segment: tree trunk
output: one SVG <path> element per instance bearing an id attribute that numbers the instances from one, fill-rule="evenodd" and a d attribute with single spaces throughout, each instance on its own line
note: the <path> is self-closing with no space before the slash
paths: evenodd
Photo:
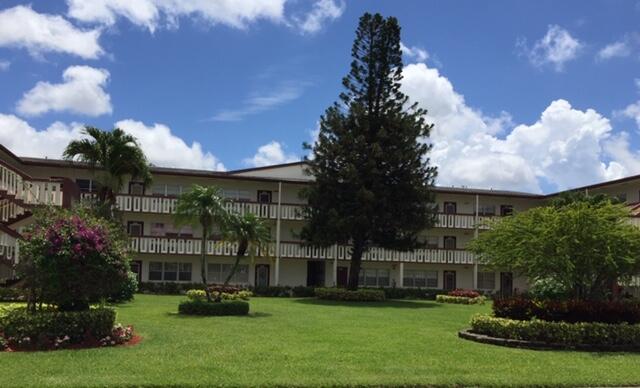
<path id="1" fill-rule="evenodd" d="M 350 290 L 357 290 L 359 285 L 359 275 L 361 267 L 361 262 L 362 256 L 364 252 L 364 245 L 360 242 L 354 242 L 351 254 L 351 259 L 347 289 Z"/>
<path id="2" fill-rule="evenodd" d="M 201 277 L 204 288 L 206 294 L 207 302 L 211 302 L 212 300 L 209 288 L 208 287 L 206 275 L 207 274 L 206 261 L 206 245 L 208 232 L 207 228 L 203 224 L 203 234 L 201 242 Z"/>
<path id="3" fill-rule="evenodd" d="M 237 270 L 240 260 L 246 253 L 248 246 L 248 241 L 244 240 L 243 240 L 241 241 L 240 241 L 236 258 L 234 265 L 228 275 L 224 283 L 225 288 Z"/>

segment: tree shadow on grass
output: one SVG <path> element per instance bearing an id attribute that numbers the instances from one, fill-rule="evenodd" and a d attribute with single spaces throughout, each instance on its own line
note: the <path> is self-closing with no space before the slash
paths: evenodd
<path id="1" fill-rule="evenodd" d="M 441 304 L 431 301 L 396 300 L 388 300 L 381 302 L 368 302 L 346 301 L 341 301 L 325 300 L 314 298 L 295 299 L 296 303 L 311 305 L 326 306 L 345 306 L 357 308 L 362 307 L 390 308 L 420 309 L 441 307 Z"/>
<path id="2" fill-rule="evenodd" d="M 237 315 L 217 316 L 195 315 L 191 315 L 181 314 L 171 311 L 173 312 L 166 312 L 165 315 L 169 317 L 181 319 L 192 318 L 200 319 L 209 318 L 224 318 L 229 317 L 252 318 L 265 318 L 273 316 L 269 313 L 259 312 L 252 312 L 250 311 L 248 315 Z"/>

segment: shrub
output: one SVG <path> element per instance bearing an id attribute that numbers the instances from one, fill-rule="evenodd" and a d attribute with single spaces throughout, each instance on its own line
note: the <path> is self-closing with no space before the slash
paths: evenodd
<path id="1" fill-rule="evenodd" d="M 219 295 L 222 300 L 248 300 L 252 295 L 251 291 L 243 290 L 238 290 L 237 292 L 231 293 L 224 292 L 220 293 L 217 291 L 212 292 L 212 298 L 216 299 Z M 187 291 L 186 294 L 189 299 L 193 301 L 206 301 L 206 292 L 203 290 L 197 290 L 193 289 Z"/>
<path id="2" fill-rule="evenodd" d="M 527 292 L 533 299 L 540 300 L 556 300 L 569 299 L 570 293 L 563 284 L 551 278 L 540 278 L 535 280 Z"/>
<path id="3" fill-rule="evenodd" d="M 291 289 L 291 296 L 296 297 L 314 297 L 315 295 L 315 289 L 314 287 L 302 286 L 296 286 Z"/>
<path id="4" fill-rule="evenodd" d="M 252 290 L 255 296 L 271 297 L 291 297 L 291 287 L 285 286 L 269 286 L 267 287 L 254 287 Z"/>
<path id="5" fill-rule="evenodd" d="M 441 295 L 437 295 L 436 301 L 440 303 L 463 304 L 484 304 L 486 300 L 485 296 L 469 297 L 459 296 Z"/>
<path id="6" fill-rule="evenodd" d="M 363 302 L 378 301 L 385 301 L 385 295 L 382 290 L 372 289 L 366 289 L 350 290 L 339 288 L 315 288 L 315 295 L 320 299 L 347 301 L 359 301 Z"/>
<path id="7" fill-rule="evenodd" d="M 99 308 L 82 311 L 66 311 L 44 310 L 33 313 L 21 308 L 12 310 L 0 318 L 0 327 L 10 347 L 37 349 L 49 349 L 58 347 L 64 344 L 77 344 L 89 341 L 97 341 L 112 334 L 116 317 L 115 310 L 106 308 Z"/>
<path id="8" fill-rule="evenodd" d="M 180 303 L 178 307 L 179 314 L 191 315 L 214 316 L 246 315 L 249 313 L 249 303 L 238 300 L 218 302 L 210 302 L 198 300 L 189 300 Z"/>
<path id="9" fill-rule="evenodd" d="M 580 322 L 623 323 L 635 324 L 640 323 L 640 302 L 636 300 L 606 301 L 569 300 L 563 301 L 553 300 L 537 301 L 527 298 L 517 297 L 515 298 L 499 299 L 494 302 L 493 307 L 494 315 L 497 317 L 521 320 L 528 320 L 535 318 L 546 321 L 575 323 Z"/>
<path id="10" fill-rule="evenodd" d="M 191 289 L 186 292 L 186 296 L 187 296 L 189 300 L 196 301 L 202 301 L 206 300 L 206 291 L 202 290 Z"/>
<path id="11" fill-rule="evenodd" d="M 383 290 L 387 299 L 416 299 L 435 300 L 437 295 L 446 293 L 447 292 L 439 289 L 413 288 L 400 288 L 391 287 L 387 288 L 383 288 Z"/>
<path id="12" fill-rule="evenodd" d="M 5 302 L 20 301 L 24 300 L 24 294 L 22 290 L 15 288 L 0 287 L 0 301 Z"/>
<path id="13" fill-rule="evenodd" d="M 560 322 L 550 322 L 538 320 L 524 321 L 492 317 L 482 314 L 478 314 L 471 318 L 471 332 L 501 338 L 530 341 L 536 341 L 551 344 L 557 344 L 569 346 L 583 345 L 606 346 L 625 346 L 640 347 L 640 325 L 595 323 L 595 322 L 572 323 Z"/>
<path id="14" fill-rule="evenodd" d="M 111 295 L 108 299 L 110 302 L 117 303 L 129 301 L 133 300 L 135 294 L 138 290 L 138 283 L 137 276 L 134 272 L 129 272 L 127 280 L 121 284 L 120 290 L 114 294 Z"/>
<path id="15" fill-rule="evenodd" d="M 4 351 L 7 347 L 8 346 L 7 341 L 3 338 L 5 337 L 0 336 L 0 351 Z"/>
<path id="16" fill-rule="evenodd" d="M 476 291 L 472 290 L 458 289 L 454 289 L 456 290 L 449 291 L 446 295 L 457 297 L 476 298 L 480 296 L 480 295 L 481 294 Z"/>

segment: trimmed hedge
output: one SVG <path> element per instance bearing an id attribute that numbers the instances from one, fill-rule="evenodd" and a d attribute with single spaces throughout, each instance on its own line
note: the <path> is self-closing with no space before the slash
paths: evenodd
<path id="1" fill-rule="evenodd" d="M 440 303 L 461 304 L 469 305 L 474 304 L 484 304 L 487 299 L 483 296 L 471 297 L 459 296 L 441 295 L 437 295 L 436 301 Z"/>
<path id="2" fill-rule="evenodd" d="M 482 295 L 478 292 L 474 290 L 460 289 L 454 289 L 456 290 L 449 291 L 446 295 L 457 297 L 476 298 Z"/>
<path id="3" fill-rule="evenodd" d="M 640 347 L 640 324 L 630 325 L 625 323 L 617 324 L 612 324 L 589 322 L 577 323 L 555 322 L 536 320 L 526 321 L 497 318 L 484 314 L 479 314 L 472 317 L 471 322 L 471 332 L 492 337 L 516 340 L 531 341 L 568 346 L 613 346 Z"/>
<path id="4" fill-rule="evenodd" d="M 350 290 L 339 288 L 315 288 L 315 294 L 319 299 L 332 300 L 347 301 L 376 302 L 385 300 L 385 294 L 382 290 L 372 289 L 366 289 Z"/>
<path id="5" fill-rule="evenodd" d="M 113 309 L 105 308 L 99 308 L 83 311 L 62 312 L 54 310 L 47 310 L 31 313 L 22 308 L 12 310 L 0 318 L 0 332 L 4 332 L 4 337 L 12 347 L 41 349 L 50 348 L 52 343 L 62 338 L 68 337 L 67 341 L 72 344 L 81 343 L 89 341 L 97 341 L 112 334 L 116 318 L 116 313 Z"/>
<path id="6" fill-rule="evenodd" d="M 0 301 L 3 302 L 21 301 L 24 300 L 24 292 L 21 290 L 16 288 L 0 287 Z"/>
<path id="7" fill-rule="evenodd" d="M 214 302 L 210 302 L 199 300 L 189 300 L 180 303 L 178 307 L 179 314 L 189 315 L 212 316 L 222 316 L 245 315 L 249 314 L 249 303 L 244 301 L 235 300 L 231 301 Z"/>
<path id="8" fill-rule="evenodd" d="M 497 317 L 520 320 L 530 320 L 534 318 L 547 321 L 576 323 L 581 322 L 621 323 L 636 324 L 640 323 L 640 301 L 635 300 L 617 301 L 600 301 L 568 300 L 564 301 L 554 300 L 537 301 L 532 299 L 521 297 L 513 297 L 515 298 L 498 299 L 493 302 L 493 313 Z"/>

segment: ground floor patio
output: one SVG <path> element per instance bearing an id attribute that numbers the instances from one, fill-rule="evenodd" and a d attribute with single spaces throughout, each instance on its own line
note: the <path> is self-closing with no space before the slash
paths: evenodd
<path id="1" fill-rule="evenodd" d="M 177 303 L 185 297 L 139 295 L 134 302 L 118 306 L 118 321 L 133 325 L 144 340 L 136 346 L 85 350 L 26 353 L 0 353 L 1 386 L 91 386 L 164 385 L 185 386 L 330 385 L 586 385 L 640 385 L 640 354 L 520 350 L 476 343 L 458 338 L 457 331 L 467 326 L 471 314 L 490 311 L 490 306 L 444 305 L 429 301 L 389 301 L 377 304 L 350 304 L 319 301 L 314 299 L 256 298 L 251 299 L 251 315 L 244 317 L 186 317 L 176 315 Z"/>

